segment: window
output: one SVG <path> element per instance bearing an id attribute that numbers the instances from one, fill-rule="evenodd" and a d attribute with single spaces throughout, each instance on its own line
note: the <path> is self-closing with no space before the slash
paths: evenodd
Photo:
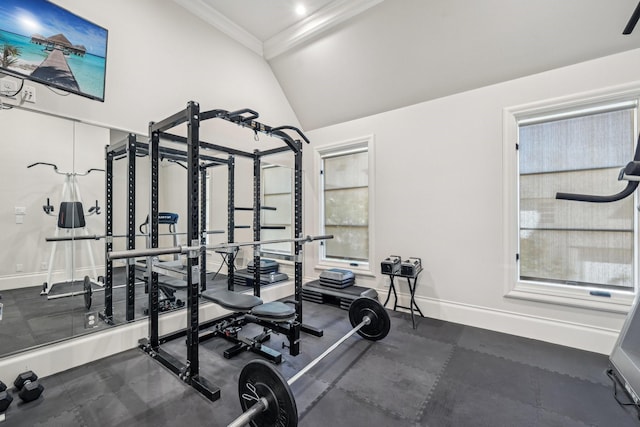
<path id="1" fill-rule="evenodd" d="M 516 230 L 506 232 L 513 239 L 507 247 L 515 252 L 506 253 L 513 261 L 507 295 L 621 312 L 626 311 L 637 286 L 637 221 L 635 196 L 611 203 L 588 203 L 555 199 L 556 192 L 608 195 L 619 192 L 627 183 L 617 181 L 619 170 L 632 159 L 637 131 L 637 95 L 620 97 L 574 101 L 567 105 L 552 105 L 506 112 L 506 118 L 513 122 L 513 129 L 506 131 L 506 139 L 515 136 L 516 145 L 505 140 L 505 151 L 516 152 L 513 168 L 516 183 L 510 195 L 516 206 L 511 212 L 515 217 L 511 223 Z"/>
<path id="2" fill-rule="evenodd" d="M 333 239 L 321 242 L 321 262 L 357 268 L 368 269 L 371 251 L 370 233 L 372 221 L 371 215 L 372 195 L 370 166 L 372 162 L 371 149 L 372 138 L 361 139 L 318 150 L 320 161 L 320 183 L 321 193 L 320 210 L 321 226 L 320 234 L 334 235 Z"/>
<path id="3" fill-rule="evenodd" d="M 265 209 L 261 210 L 261 223 L 263 227 L 261 230 L 261 239 L 265 240 L 284 239 L 291 239 L 293 235 L 292 227 L 293 207 L 292 182 L 293 178 L 293 173 L 292 169 L 286 167 L 275 165 L 268 165 L 262 167 L 261 187 L 262 191 L 262 205 Z M 285 242 L 286 243 L 268 244 L 262 246 L 263 255 L 267 257 L 271 254 L 279 254 L 288 255 L 292 254 L 293 243 Z"/>

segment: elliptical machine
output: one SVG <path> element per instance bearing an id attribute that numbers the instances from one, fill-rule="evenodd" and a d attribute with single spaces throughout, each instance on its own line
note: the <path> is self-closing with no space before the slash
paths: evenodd
<path id="1" fill-rule="evenodd" d="M 610 368 L 607 373 L 614 383 L 614 390 L 618 390 L 616 384 L 620 384 L 622 389 L 630 397 L 630 403 L 621 402 L 615 392 L 614 396 L 620 405 L 633 404 L 640 415 L 640 406 L 639 402 L 640 384 L 640 298 L 636 295 L 614 347 L 609 357 Z M 595 203 L 606 203 L 615 202 L 633 195 L 640 183 L 640 135 L 636 145 L 634 159 L 619 171 L 618 181 L 627 181 L 626 187 L 616 194 L 610 195 L 596 195 L 556 192 L 556 199 Z M 640 13 L 640 4 L 637 9 Z"/>
<path id="2" fill-rule="evenodd" d="M 58 243 L 65 244 L 65 280 L 56 284 L 73 282 L 74 262 L 73 246 L 75 238 L 79 236 L 90 236 L 89 231 L 86 226 L 85 217 L 100 214 L 100 208 L 97 200 L 85 213 L 80 193 L 77 177 L 87 175 L 94 171 L 105 171 L 102 169 L 92 168 L 83 173 L 75 172 L 60 172 L 56 164 L 43 162 L 37 162 L 26 166 L 30 168 L 41 165 L 53 167 L 54 173 L 65 176 L 61 194 L 61 200 L 57 215 L 57 222 L 54 237 L 46 240 L 53 243 L 48 265 L 47 278 L 42 287 L 41 295 L 49 295 L 54 285 L 52 281 L 52 275 Z M 98 286 L 102 286 L 98 276 L 90 240 L 84 238 L 92 274 L 89 281 Z M 46 204 L 42 206 L 44 213 L 50 216 L 56 216 L 54 206 L 50 204 L 50 199 L 47 197 Z"/>

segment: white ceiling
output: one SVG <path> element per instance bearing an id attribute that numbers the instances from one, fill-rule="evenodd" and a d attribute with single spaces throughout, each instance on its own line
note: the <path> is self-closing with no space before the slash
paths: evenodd
<path id="1" fill-rule="evenodd" d="M 309 130 L 544 71 L 640 47 L 640 28 L 628 37 L 621 34 L 639 0 L 317 0 L 173 0 L 190 11 L 264 57 L 268 61 L 305 130 Z M 293 9 L 297 3 L 304 3 L 309 13 L 306 17 L 297 17 Z"/>
<path id="2" fill-rule="evenodd" d="M 202 0 L 205 4 L 218 11 L 262 42 L 267 40 L 322 8 L 332 2 L 332 0 L 307 0 L 303 1 L 291 0 L 232 0 Z M 295 9 L 298 4 L 304 5 L 307 14 L 297 16 Z"/>

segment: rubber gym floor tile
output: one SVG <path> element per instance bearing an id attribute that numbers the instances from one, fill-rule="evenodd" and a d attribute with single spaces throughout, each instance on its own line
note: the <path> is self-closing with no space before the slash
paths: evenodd
<path id="1" fill-rule="evenodd" d="M 21 425 L 33 427 L 55 427 L 78 426 L 84 425 L 81 420 L 79 411 L 75 408 L 69 410 L 57 413 L 56 415 L 50 416 L 45 416 L 44 419 L 38 421 L 29 419 Z M 9 427 L 9 425 L 5 426 Z"/>
<path id="2" fill-rule="evenodd" d="M 392 329 L 390 334 L 393 334 L 394 330 L 405 333 L 448 343 L 456 344 L 465 327 L 461 325 L 427 317 L 423 318 L 419 316 L 415 316 L 416 324 L 416 329 L 413 329 L 410 314 L 401 312 L 395 312 L 387 310 L 391 318 Z"/>
<path id="3" fill-rule="evenodd" d="M 528 404 L 537 401 L 537 389 L 535 385 L 535 379 L 543 370 L 520 363 L 510 361 L 499 357 L 457 347 L 454 351 L 439 381 L 443 382 L 452 381 L 474 387 L 489 393 L 501 396 Z"/>
<path id="4" fill-rule="evenodd" d="M 128 382 L 128 387 L 141 401 L 146 402 L 147 406 L 154 407 L 160 405 L 167 405 L 174 401 L 180 401 L 185 398 L 189 398 L 192 391 L 174 375 L 168 372 L 161 374 L 160 373 L 148 375 L 143 378 L 136 378 Z"/>
<path id="5" fill-rule="evenodd" d="M 467 327 L 459 340 L 459 346 L 473 350 L 502 357 L 506 359 L 527 364 L 533 366 L 552 371 L 607 385 L 610 381 L 606 375 L 606 371 L 608 360 L 607 356 L 544 342 L 477 328 Z"/>
<path id="6" fill-rule="evenodd" d="M 437 379 L 437 374 L 418 369 L 399 363 L 395 363 L 387 359 L 372 355 L 367 355 L 358 361 L 357 367 L 352 368 L 337 382 L 336 387 L 353 394 L 359 399 L 376 406 L 385 411 L 391 411 L 401 418 L 412 419 L 416 417 Z"/>
<path id="7" fill-rule="evenodd" d="M 193 390 L 193 396 L 176 402 L 170 402 L 166 405 L 161 407 L 157 407 L 152 410 L 154 418 L 159 418 L 158 422 L 152 424 L 145 420 L 141 424 L 137 423 L 129 424 L 131 425 L 170 426 L 197 427 L 201 426 L 214 427 L 225 427 L 234 419 L 241 414 L 241 409 L 236 396 L 227 395 L 232 400 L 232 404 L 226 404 L 221 400 L 212 403 Z"/>
<path id="8" fill-rule="evenodd" d="M 362 401 L 351 395 L 345 391 L 337 389 L 333 390 L 316 403 L 314 407 L 304 414 L 300 414 L 300 420 L 299 425 L 302 427 L 317 427 L 324 426 L 347 427 L 398 427 L 413 426 L 412 422 L 405 420 L 385 411 L 380 408 Z"/>
<path id="9" fill-rule="evenodd" d="M 47 378 L 41 379 L 41 383 L 45 388 L 43 393 L 39 399 L 31 402 L 22 402 L 19 398 L 16 393 L 13 393 L 14 400 L 6 412 L 6 422 L 0 423 L 3 427 L 18 426 L 28 426 L 39 425 L 43 426 L 58 425 L 78 425 L 77 421 L 70 424 L 62 424 L 63 421 L 74 420 L 78 413 L 74 408 L 74 403 L 62 387 L 51 386 Z M 49 422 L 52 418 L 61 422 L 57 424 Z"/>
<path id="10" fill-rule="evenodd" d="M 360 366 L 360 361 L 374 343 L 361 339 L 354 338 L 346 341 L 337 349 L 316 365 L 308 374 L 318 379 L 327 383 L 332 384 L 339 380 L 343 375 L 353 369 L 355 365 Z M 291 377 L 307 364 L 305 363 L 300 365 L 296 365 L 295 369 L 283 371 L 283 375 L 287 378 Z M 314 355 L 318 355 L 334 342 L 327 342 L 321 350 Z"/>
<path id="11" fill-rule="evenodd" d="M 140 350 L 135 350 L 126 357 L 120 358 L 116 362 L 103 367 L 103 370 L 110 373 L 114 376 L 116 376 L 126 383 L 135 381 L 139 378 L 147 378 L 150 373 L 157 372 L 162 369 L 161 365 L 150 357 Z"/>
<path id="12" fill-rule="evenodd" d="M 490 392 L 484 389 L 480 389 L 458 381 L 441 379 L 435 388 L 428 403 L 424 407 L 418 425 L 434 427 L 458 427 L 463 426 L 486 427 L 549 427 L 553 426 L 564 427 L 585 427 L 589 425 L 552 413 L 548 413 L 534 405 L 511 399 L 503 395 Z"/>
<path id="13" fill-rule="evenodd" d="M 390 340 L 379 341 L 370 347 L 368 354 L 386 358 L 392 363 L 400 360 L 404 364 L 436 374 L 440 372 L 452 353 L 454 346 L 451 344 L 443 342 L 406 334 L 395 334 L 402 335 L 398 340 Z"/>
<path id="14" fill-rule="evenodd" d="M 79 413 L 82 420 L 82 425 L 106 427 L 107 426 L 118 426 L 133 425 L 129 422 L 137 416 L 141 416 L 147 413 L 148 409 L 146 403 L 136 398 L 125 390 L 116 394 L 108 394 L 102 395 L 95 399 L 83 403 L 78 406 Z"/>
<path id="15" fill-rule="evenodd" d="M 316 400 L 320 398 L 323 394 L 329 390 L 330 384 L 307 375 L 302 377 L 291 386 L 292 391 L 295 397 L 297 408 L 300 415 L 310 409 Z"/>
<path id="16" fill-rule="evenodd" d="M 74 404 L 80 404 L 107 395 L 119 392 L 126 388 L 127 381 L 119 376 L 102 370 L 98 370 L 93 372 L 87 372 L 83 374 L 76 373 L 75 377 L 65 381 L 65 387 L 70 398 Z M 63 379 L 51 377 L 43 380 L 43 385 L 54 384 Z"/>
<path id="17" fill-rule="evenodd" d="M 572 377 L 543 371 L 537 378 L 540 389 L 540 405 L 548 411 L 564 414 L 570 418 L 584 422 L 590 425 L 623 427 L 624 426 L 638 426 L 637 416 L 619 405 L 614 398 L 612 385 L 607 386 L 582 380 Z"/>

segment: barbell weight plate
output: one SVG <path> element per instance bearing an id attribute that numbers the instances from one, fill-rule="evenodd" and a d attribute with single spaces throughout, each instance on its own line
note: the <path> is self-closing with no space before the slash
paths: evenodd
<path id="1" fill-rule="evenodd" d="M 372 321 L 358 330 L 357 333 L 364 338 L 370 340 L 375 341 L 383 339 L 388 333 L 390 329 L 390 319 L 388 313 L 378 301 L 367 297 L 359 297 L 352 302 L 349 309 L 349 317 L 351 324 L 354 328 L 362 322 L 367 315 Z"/>
<path id="2" fill-rule="evenodd" d="M 238 382 L 238 393 L 242 410 L 246 411 L 261 398 L 265 398 L 268 403 L 268 408 L 254 418 L 251 422 L 252 427 L 274 426 L 283 427 L 295 427 L 298 423 L 298 417 L 297 408 L 293 394 L 285 378 L 268 362 L 261 360 L 254 360 L 245 365 L 240 374 Z"/>
<path id="3" fill-rule="evenodd" d="M 89 276 L 85 276 L 84 279 L 84 301 L 86 309 L 88 310 L 91 308 L 92 302 L 92 291 L 93 293 L 91 282 Z"/>

